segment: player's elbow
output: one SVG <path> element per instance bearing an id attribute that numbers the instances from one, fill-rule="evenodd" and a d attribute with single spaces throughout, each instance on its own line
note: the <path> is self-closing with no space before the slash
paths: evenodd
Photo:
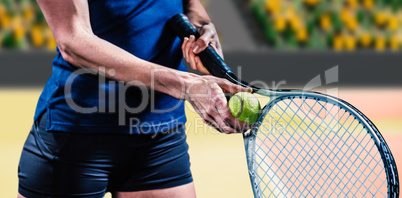
<path id="1" fill-rule="evenodd" d="M 74 65 L 74 61 L 73 54 L 74 51 L 71 43 L 67 39 L 63 39 L 56 42 L 58 43 L 58 47 L 62 57 L 63 57 L 63 59 L 69 63 Z"/>
<path id="2" fill-rule="evenodd" d="M 73 35 L 68 35 L 60 37 L 61 38 L 57 40 L 58 47 L 60 52 L 62 56 L 65 61 L 71 64 L 79 67 L 82 65 L 80 60 L 82 59 L 83 50 L 85 50 L 85 43 L 87 43 L 89 38 L 88 35 L 72 34 Z"/>
<path id="3" fill-rule="evenodd" d="M 65 61 L 73 65 L 76 65 L 76 59 L 73 57 L 76 57 L 77 52 L 78 53 L 74 43 L 74 36 L 68 35 L 64 35 L 66 36 L 61 36 L 56 40 L 57 42 L 58 47 L 61 54 L 61 55 Z"/>

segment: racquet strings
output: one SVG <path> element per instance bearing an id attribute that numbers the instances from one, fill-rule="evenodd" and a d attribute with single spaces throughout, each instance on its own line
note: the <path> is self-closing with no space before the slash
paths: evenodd
<path id="1" fill-rule="evenodd" d="M 387 181 L 383 163 L 379 151 L 367 130 L 353 115 L 336 105 L 314 99 L 289 97 L 275 102 L 269 108 L 256 135 L 252 149 L 247 152 L 253 152 L 252 163 L 252 172 L 255 191 L 258 197 L 387 197 Z"/>

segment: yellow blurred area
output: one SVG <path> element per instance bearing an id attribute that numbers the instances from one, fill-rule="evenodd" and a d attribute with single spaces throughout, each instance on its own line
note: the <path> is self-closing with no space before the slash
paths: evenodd
<path id="1" fill-rule="evenodd" d="M 402 21 L 402 1 L 377 0 L 343 0 L 335 1 L 305 0 L 301 1 L 295 0 L 248 0 L 252 8 L 251 10 L 262 27 L 261 31 L 269 41 L 268 45 L 272 48 L 277 49 L 316 49 L 314 50 L 333 49 L 336 51 L 353 51 L 361 49 L 371 49 L 381 52 L 386 50 L 390 50 L 394 51 L 401 50 L 401 40 L 394 37 L 402 37 L 402 28 L 400 25 Z M 300 29 L 307 30 L 306 35 L 310 35 L 300 40 Z M 357 42 L 362 36 L 362 34 L 370 34 L 369 41 L 366 35 L 363 42 Z M 263 7 L 266 9 L 256 9 L 256 7 Z M 341 39 L 337 35 L 342 35 Z"/>
<path id="2" fill-rule="evenodd" d="M 375 21 L 378 26 L 384 26 L 386 23 L 388 18 L 386 14 L 382 12 L 379 12 L 375 14 Z"/>
<path id="3" fill-rule="evenodd" d="M 314 6 L 318 4 L 321 0 L 303 0 L 304 2 L 310 6 Z"/>
<path id="4" fill-rule="evenodd" d="M 371 44 L 372 40 L 371 35 L 367 33 L 365 33 L 361 35 L 360 40 L 362 46 L 367 47 Z"/>
<path id="5" fill-rule="evenodd" d="M 280 13 L 279 12 L 281 9 L 281 5 L 279 0 L 269 0 L 271 1 L 266 1 L 265 6 L 266 10 L 274 14 Z"/>
<path id="6" fill-rule="evenodd" d="M 243 0 L 251 6 L 244 6 L 244 10 L 256 6 L 262 9 L 251 9 L 263 27 L 259 31 L 267 37 L 269 47 L 280 49 L 313 49 L 317 50 L 329 49 L 353 51 L 361 49 L 372 49 L 380 52 L 387 50 L 397 51 L 401 49 L 402 39 L 392 40 L 393 37 L 402 37 L 402 8 L 402 1 L 376 0 L 345 0 L 333 1 L 311 0 Z M 0 4 L 0 48 L 11 49 L 46 49 L 54 52 L 56 43 L 39 8 L 34 0 L 15 1 L 11 0 L 3 0 Z M 346 30 L 354 40 L 358 40 L 362 33 L 370 32 L 373 42 L 369 45 L 361 44 L 357 41 L 355 46 L 350 40 L 342 45 L 333 38 L 339 34 L 343 34 Z M 202 3 L 208 8 L 208 1 L 203 0 Z M 377 37 L 383 37 L 377 43 Z M 40 26 L 41 32 L 36 27 Z"/>
<path id="7" fill-rule="evenodd" d="M 325 14 L 321 16 L 320 23 L 322 29 L 325 30 L 329 30 L 331 28 L 332 24 L 330 16 L 327 14 Z"/>
<path id="8" fill-rule="evenodd" d="M 303 42 L 305 42 L 308 38 L 308 34 L 306 29 L 305 28 L 301 28 L 297 30 L 297 36 L 296 36 L 298 41 Z"/>
<path id="9" fill-rule="evenodd" d="M 34 0 L 15 1 L 7 0 L 2 0 L 5 2 L 0 2 L 0 47 L 7 49 L 46 49 L 53 52 L 56 48 L 56 43 L 44 18 L 39 8 Z M 37 31 L 39 27 L 40 31 Z"/>
<path id="10" fill-rule="evenodd" d="M 386 41 L 384 37 L 383 36 L 379 36 L 376 41 L 375 43 L 375 47 L 377 51 L 381 51 L 385 50 L 386 46 Z"/>
<path id="11" fill-rule="evenodd" d="M 374 0 L 363 0 L 363 5 L 365 8 L 365 9 L 369 10 L 374 8 Z"/>

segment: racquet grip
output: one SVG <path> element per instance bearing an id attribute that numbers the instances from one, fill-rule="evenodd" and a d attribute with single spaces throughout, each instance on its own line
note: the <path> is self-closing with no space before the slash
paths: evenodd
<path id="1" fill-rule="evenodd" d="M 226 64 L 217 52 L 209 45 L 205 50 L 196 55 L 200 57 L 200 58 L 205 68 L 214 76 L 222 78 L 227 78 L 234 75 L 232 71 Z M 198 39 L 201 36 L 189 21 L 187 17 L 183 14 L 177 14 L 168 21 L 168 24 L 173 32 L 182 40 L 186 37 L 193 35 Z"/>

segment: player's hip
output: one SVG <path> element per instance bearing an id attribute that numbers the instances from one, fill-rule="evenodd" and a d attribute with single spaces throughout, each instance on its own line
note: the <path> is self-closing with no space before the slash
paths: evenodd
<path id="1" fill-rule="evenodd" d="M 106 190 L 115 191 L 127 191 L 150 190 L 181 185 L 192 181 L 185 131 L 184 125 L 171 130 L 160 133 L 147 135 L 103 134 L 97 134 L 50 132 L 45 130 L 45 119 L 41 119 L 39 123 L 33 127 L 24 146 L 19 166 L 20 194 L 30 197 L 40 197 L 44 195 L 49 195 L 53 196 L 82 195 L 94 194 L 94 197 L 102 197 Z M 78 189 L 73 185 L 78 183 L 82 184 Z M 70 184 L 74 186 L 65 186 Z"/>

